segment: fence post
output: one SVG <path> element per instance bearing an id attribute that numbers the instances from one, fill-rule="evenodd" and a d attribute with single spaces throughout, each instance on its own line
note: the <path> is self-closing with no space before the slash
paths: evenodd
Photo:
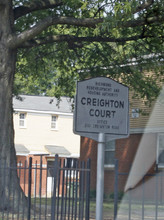
<path id="1" fill-rule="evenodd" d="M 63 219 L 64 211 L 64 204 L 65 190 L 65 159 L 64 159 L 62 167 L 63 168 L 62 177 L 62 190 L 61 205 L 61 219 Z M 58 191 L 60 189 L 60 185 L 59 187 Z"/>
<path id="2" fill-rule="evenodd" d="M 41 207 L 42 193 L 42 173 L 43 169 L 42 164 L 42 155 L 40 155 L 40 173 L 39 188 L 39 220 L 41 219 Z"/>
<path id="3" fill-rule="evenodd" d="M 145 209 L 144 211 L 145 199 L 145 176 L 143 176 L 142 183 L 141 187 L 142 185 L 142 220 L 144 220 L 144 213 Z"/>
<path id="4" fill-rule="evenodd" d="M 28 185 L 28 214 L 27 219 L 30 220 L 31 216 L 31 180 L 32 166 L 32 157 L 30 157 L 29 160 L 29 170 L 28 168 L 29 172 Z"/>
<path id="5" fill-rule="evenodd" d="M 118 206 L 118 161 L 116 158 L 115 163 L 115 168 L 114 173 L 115 171 L 114 187 L 114 220 L 116 220 L 117 216 Z"/>
<path id="6" fill-rule="evenodd" d="M 90 220 L 89 219 L 90 214 L 89 216 L 90 213 L 90 173 L 91 165 L 91 161 L 92 160 L 88 159 L 87 163 L 87 167 L 86 182 L 86 220 Z"/>
<path id="7" fill-rule="evenodd" d="M 84 173 L 85 165 L 83 160 L 80 165 L 80 170 L 81 168 L 80 175 L 80 185 L 79 200 L 79 219 L 83 219 L 84 205 Z"/>
<path id="8" fill-rule="evenodd" d="M 54 179 L 53 184 L 53 196 L 51 200 L 51 220 L 54 220 L 55 218 L 55 214 L 56 200 L 56 187 L 57 183 L 58 171 L 58 155 L 55 155 L 55 159 L 54 163 L 53 172 Z"/>
<path id="9" fill-rule="evenodd" d="M 155 213 L 155 219 L 158 219 L 158 165 L 156 165 L 156 169 L 155 180 L 155 198 L 156 202 Z"/>

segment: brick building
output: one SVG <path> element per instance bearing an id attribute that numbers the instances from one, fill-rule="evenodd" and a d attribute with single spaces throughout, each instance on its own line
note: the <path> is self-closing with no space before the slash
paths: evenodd
<path id="1" fill-rule="evenodd" d="M 130 102 L 129 119 L 130 117 L 130 134 L 128 138 L 114 140 L 110 142 L 106 143 L 105 150 L 104 178 L 104 190 L 106 195 L 111 194 L 114 189 L 114 164 L 115 159 L 118 159 L 118 169 L 120 173 L 129 173 L 129 175 L 122 175 L 119 179 L 119 191 L 125 191 L 133 188 L 139 184 L 143 176 L 149 173 L 154 173 L 157 165 L 158 170 L 162 171 L 164 167 L 164 111 L 163 94 L 164 90 L 162 90 L 160 95 L 156 101 L 152 103 L 151 107 L 145 105 L 143 100 L 136 99 Z M 81 143 L 80 156 L 81 160 L 86 160 L 88 157 L 91 158 L 91 190 L 96 190 L 96 183 L 97 151 L 97 142 L 85 137 L 81 137 Z"/>
<path id="2" fill-rule="evenodd" d="M 60 159 L 65 159 L 65 163 L 71 164 L 72 159 L 79 158 L 80 154 L 80 137 L 73 133 L 73 119 L 72 102 L 69 98 L 65 97 L 61 97 L 60 101 L 55 98 L 42 96 L 33 96 L 21 95 L 19 99 L 15 98 L 13 100 L 13 104 L 14 114 L 13 112 L 15 135 L 15 146 L 17 158 L 17 164 L 19 168 L 26 166 L 28 167 L 28 162 L 30 157 L 32 157 L 32 164 L 33 168 L 37 167 L 39 169 L 33 169 L 32 178 L 32 195 L 38 195 L 39 185 L 41 181 L 42 185 L 43 195 L 47 191 L 48 194 L 51 194 L 52 186 L 52 182 L 53 178 L 50 172 L 47 173 L 47 168 L 53 166 L 53 162 L 56 154 L 58 154 Z M 28 185 L 27 180 L 26 173 L 20 169 L 19 170 L 20 182 L 23 189 L 27 194 L 27 189 Z M 40 168 L 43 168 L 42 176 L 40 181 Z"/>

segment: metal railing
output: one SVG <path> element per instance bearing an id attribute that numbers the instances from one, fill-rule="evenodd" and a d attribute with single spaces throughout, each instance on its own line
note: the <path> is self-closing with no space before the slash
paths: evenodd
<path id="1" fill-rule="evenodd" d="M 4 200 L 0 201 L 5 203 L 0 205 L 0 219 L 4 220 L 10 219 L 24 220 L 37 219 L 54 220 L 62 219 L 60 220 L 71 219 L 84 219 L 89 220 L 89 210 L 90 200 L 89 196 L 90 192 L 90 159 L 86 162 L 76 160 L 73 162 L 73 166 L 68 166 L 65 160 L 61 159 L 60 160 L 56 154 L 55 160 L 52 166 L 46 166 L 42 162 L 42 157 L 40 163 L 36 162 L 33 164 L 31 157 L 28 162 L 19 162 L 17 167 L 9 167 L 6 165 L 2 167 L 0 163 L 0 181 L 3 181 L 3 187 L 5 184 Z M 14 185 L 12 180 L 13 172 L 17 173 L 18 179 L 18 185 Z"/>
<path id="2" fill-rule="evenodd" d="M 155 220 L 160 219 L 164 219 L 164 174 L 163 170 L 158 170 L 158 166 L 153 170 L 152 170 L 141 177 L 139 176 L 138 182 L 136 184 L 133 188 L 129 189 L 123 194 L 122 193 L 122 198 L 120 202 L 119 198 L 120 188 L 120 183 L 122 182 L 126 183 L 126 181 L 128 178 L 129 172 L 121 172 L 119 171 L 119 167 L 118 160 L 116 160 L 115 163 L 115 173 L 114 196 L 114 220 L 124 219 L 124 218 L 128 220 L 135 219 L 142 220 L 151 219 Z M 135 177 L 136 174 L 131 173 L 129 174 Z"/>

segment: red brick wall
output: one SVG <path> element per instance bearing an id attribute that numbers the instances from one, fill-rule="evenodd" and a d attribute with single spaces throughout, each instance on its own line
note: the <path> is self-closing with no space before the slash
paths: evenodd
<path id="1" fill-rule="evenodd" d="M 118 159 L 119 163 L 119 172 L 123 173 L 124 172 L 128 173 L 129 172 L 136 154 L 137 150 L 142 138 L 142 134 L 131 134 L 128 138 L 116 140 L 115 158 Z M 81 141 L 80 158 L 82 160 L 87 160 L 89 157 L 91 160 L 91 190 L 95 190 L 96 188 L 96 184 L 97 156 L 97 142 L 90 139 L 89 138 L 81 137 Z M 105 168 L 104 175 L 104 192 L 105 194 L 109 194 L 113 192 L 114 190 L 114 168 Z M 156 134 L 144 134 L 144 145 L 150 149 L 151 155 L 155 155 L 156 153 Z M 120 191 L 124 191 L 124 187 L 126 183 L 127 179 L 128 176 L 119 176 L 119 189 Z M 151 166 L 150 170 L 154 171 Z"/>
<path id="2" fill-rule="evenodd" d="M 89 158 L 91 159 L 91 189 L 95 190 L 96 186 L 95 184 L 97 173 L 96 174 L 97 166 L 97 142 L 88 138 L 82 137 L 81 138 L 81 142 L 80 146 L 81 144 L 80 153 L 80 160 L 85 161 Z"/>
<path id="3" fill-rule="evenodd" d="M 31 194 L 33 197 L 34 193 L 34 186 L 36 190 L 36 196 L 40 195 L 39 194 L 40 182 L 40 161 L 41 157 L 39 156 L 30 155 L 26 157 L 24 156 L 17 156 L 17 164 L 19 164 L 20 162 L 21 166 L 19 167 L 25 168 L 25 162 L 26 160 L 26 165 L 27 169 L 18 170 L 18 175 L 20 178 L 20 184 L 26 196 L 27 194 L 28 196 L 28 176 L 29 158 L 32 157 L 32 177 Z M 42 177 L 41 181 L 42 185 L 42 195 L 45 195 L 46 191 L 46 187 L 45 189 L 47 178 L 47 161 L 45 157 L 43 155 L 42 160 Z M 38 169 L 33 169 L 37 166 Z"/>
<path id="4" fill-rule="evenodd" d="M 17 170 L 19 171 L 17 171 L 20 183 L 21 186 L 26 196 L 28 193 L 28 170 L 25 171 L 25 169 L 21 169 L 22 168 L 28 167 L 28 156 L 17 156 L 17 167 L 19 168 L 21 168 Z"/>
<path id="5" fill-rule="evenodd" d="M 31 175 L 32 179 L 31 190 L 31 196 L 34 196 L 36 192 L 36 197 L 39 196 L 40 196 L 40 186 L 41 188 L 41 194 L 42 196 L 46 196 L 47 179 L 47 158 L 45 156 L 42 156 L 42 171 L 40 171 L 41 165 L 41 156 L 34 155 L 30 155 L 26 157 L 24 156 L 17 156 L 17 165 L 19 164 L 19 166 L 17 167 L 24 168 L 22 169 L 18 169 L 18 175 L 20 178 L 20 184 L 26 196 L 28 195 L 28 175 L 29 169 L 28 171 L 29 163 L 29 159 L 31 156 L 32 160 L 32 171 Z M 62 186 L 63 170 L 61 170 L 60 173 L 60 184 L 59 193 L 61 196 L 62 192 Z M 64 158 L 58 158 L 61 159 L 61 167 L 63 167 L 64 162 Z M 56 158 L 52 157 L 52 158 L 49 157 L 48 159 L 50 159 L 54 160 Z M 64 194 L 66 189 L 64 185 Z M 25 167 L 25 163 L 26 163 L 26 168 L 28 169 L 24 169 Z"/>

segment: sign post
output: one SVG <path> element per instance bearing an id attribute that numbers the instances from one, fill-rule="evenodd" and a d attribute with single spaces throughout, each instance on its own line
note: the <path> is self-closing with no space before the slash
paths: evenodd
<path id="1" fill-rule="evenodd" d="M 82 136 L 90 138 L 98 142 L 97 167 L 97 177 L 96 200 L 96 220 L 103 220 L 103 205 L 104 183 L 104 159 L 105 143 L 112 140 L 121 138 L 125 138 L 129 136 L 129 102 L 128 98 L 129 94 L 128 87 L 125 86 L 109 78 L 105 77 L 97 77 L 86 80 L 77 82 L 77 90 L 75 103 L 74 122 L 74 133 Z"/>
<path id="2" fill-rule="evenodd" d="M 97 177 L 96 194 L 96 220 L 100 220 L 103 219 L 103 204 L 104 186 L 104 159 L 105 141 L 105 134 L 103 133 L 99 133 L 98 138 L 98 146 L 97 163 Z"/>

